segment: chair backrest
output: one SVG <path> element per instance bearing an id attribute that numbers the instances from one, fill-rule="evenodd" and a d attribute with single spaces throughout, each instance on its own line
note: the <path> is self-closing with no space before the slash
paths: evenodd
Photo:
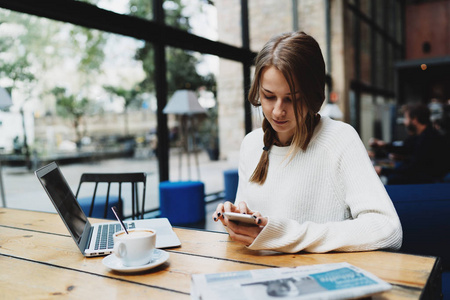
<path id="1" fill-rule="evenodd" d="M 387 191 L 391 198 L 399 216 L 402 225 L 404 238 L 401 250 L 403 252 L 417 254 L 438 256 L 442 258 L 445 269 L 450 269 L 450 183 L 437 183 L 433 184 L 390 185 L 385 186 Z"/>
<path id="2" fill-rule="evenodd" d="M 142 172 L 135 173 L 82 173 L 76 194 L 77 200 L 82 183 L 94 183 L 94 189 L 90 208 L 89 217 L 92 213 L 99 184 L 107 184 L 106 199 L 104 211 L 104 217 L 106 218 L 110 193 L 111 183 L 118 183 L 118 195 L 119 201 L 122 201 L 122 183 L 131 183 L 131 200 L 132 212 L 131 216 L 124 216 L 124 218 L 143 219 L 144 215 L 145 207 L 146 183 L 146 173 Z M 139 209 L 139 201 L 138 184 L 142 183 L 143 190 L 142 191 L 142 198 L 141 209 Z"/>

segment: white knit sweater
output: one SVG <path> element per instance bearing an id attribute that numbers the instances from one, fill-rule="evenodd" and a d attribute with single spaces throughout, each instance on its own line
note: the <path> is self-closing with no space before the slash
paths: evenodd
<path id="1" fill-rule="evenodd" d="M 250 183 L 249 179 L 259 161 L 263 146 L 263 132 L 260 128 L 247 135 L 242 142 L 239 166 L 239 181 L 236 202 L 245 201 L 252 210 L 258 211 L 270 220 L 249 248 L 254 250 L 267 249 L 290 253 L 295 253 L 303 250 L 310 252 L 347 251 L 360 251 L 384 248 L 398 249 L 402 242 L 402 231 L 400 222 L 392 202 L 371 163 L 366 150 L 355 130 L 350 125 L 323 117 L 316 128 L 312 139 L 306 151 L 301 150 L 293 157 L 288 155 L 289 147 L 272 146 L 269 155 L 269 167 L 267 179 L 263 185 Z"/>

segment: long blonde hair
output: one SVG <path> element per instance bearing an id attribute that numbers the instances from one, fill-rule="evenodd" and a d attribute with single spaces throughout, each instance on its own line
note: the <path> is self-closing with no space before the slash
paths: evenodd
<path id="1" fill-rule="evenodd" d="M 261 106 L 260 98 L 260 84 L 261 74 L 264 69 L 272 66 L 278 69 L 284 76 L 289 86 L 291 95 L 293 95 L 293 106 L 296 118 L 296 127 L 291 144 L 294 148 L 293 155 L 300 149 L 306 150 L 311 139 L 315 128 L 321 118 L 318 112 L 325 98 L 324 90 L 325 86 L 325 65 L 321 50 L 315 39 L 303 32 L 291 32 L 275 36 L 268 41 L 256 57 L 255 66 L 255 75 L 249 92 L 248 101 L 255 106 Z M 269 162 L 269 153 L 270 149 L 277 139 L 277 134 L 264 116 L 262 127 L 264 134 L 264 148 L 259 162 L 250 179 L 251 182 L 262 184 L 266 181 Z M 297 90 L 295 83 L 298 82 Z"/>

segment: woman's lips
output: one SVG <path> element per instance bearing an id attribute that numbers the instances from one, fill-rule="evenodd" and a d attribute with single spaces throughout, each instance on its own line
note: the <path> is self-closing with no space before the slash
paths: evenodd
<path id="1" fill-rule="evenodd" d="M 273 122 L 278 125 L 282 125 L 286 123 L 287 123 L 287 121 L 283 121 L 275 120 L 273 118 Z"/>

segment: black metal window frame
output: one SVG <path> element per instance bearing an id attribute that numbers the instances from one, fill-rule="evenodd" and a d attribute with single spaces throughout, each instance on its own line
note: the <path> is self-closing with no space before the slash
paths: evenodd
<path id="1" fill-rule="evenodd" d="M 252 127 L 250 104 L 246 101 L 251 79 L 250 69 L 253 64 L 256 53 L 252 52 L 249 46 L 248 5 L 247 0 L 241 0 L 242 47 L 237 47 L 220 42 L 210 40 L 164 24 L 164 17 L 163 0 L 148 0 L 153 1 L 154 15 L 154 20 L 147 20 L 106 10 L 88 3 L 72 0 L 47 0 L 43 1 L 29 0 L 0 0 L 0 7 L 19 12 L 55 20 L 89 28 L 122 35 L 150 42 L 154 45 L 155 53 L 155 60 L 158 138 L 160 149 L 158 157 L 159 165 L 159 181 L 165 181 L 169 179 L 169 150 L 167 117 L 162 111 L 167 101 L 168 92 L 167 87 L 166 68 L 165 47 L 169 46 L 216 56 L 241 63 L 243 67 L 243 85 L 244 89 L 243 104 L 245 111 L 245 129 L 246 133 L 250 132 Z"/>
<path id="2" fill-rule="evenodd" d="M 377 82 L 376 75 L 378 71 L 374 55 L 377 46 L 376 35 L 382 36 L 383 44 L 383 51 L 378 55 L 382 55 L 382 60 L 387 62 L 388 56 L 388 47 L 392 47 L 394 52 L 393 59 L 402 59 L 404 55 L 404 9 L 405 5 L 404 0 L 394 0 L 393 3 L 395 9 L 399 3 L 402 28 L 400 28 L 402 35 L 402 41 L 398 42 L 396 37 L 397 29 L 395 25 L 392 35 L 387 27 L 389 11 L 387 1 L 370 1 L 371 7 L 371 12 L 370 17 L 361 10 L 360 0 L 354 0 L 353 3 L 348 2 L 346 6 L 348 11 L 354 15 L 353 33 L 351 33 L 353 37 L 353 45 L 355 53 L 354 58 L 354 77 L 350 82 L 350 88 L 354 93 L 355 98 L 354 105 L 355 114 L 352 124 L 359 133 L 361 126 L 361 93 L 371 94 L 374 100 L 376 96 L 395 97 L 398 93 L 395 83 L 393 89 L 389 89 L 387 81 L 389 77 L 387 73 L 389 70 L 385 68 L 381 85 Z M 370 36 L 371 44 L 371 80 L 370 84 L 364 83 L 361 79 L 361 45 L 360 41 L 361 29 L 361 23 L 369 26 L 371 32 Z M 376 21 L 376 5 L 382 5 L 383 18 L 385 26 L 379 26 Z M 391 15 L 392 19 L 388 22 L 395 22 L 395 11 Z M 395 53 L 400 53 L 400 55 L 395 55 Z"/>

